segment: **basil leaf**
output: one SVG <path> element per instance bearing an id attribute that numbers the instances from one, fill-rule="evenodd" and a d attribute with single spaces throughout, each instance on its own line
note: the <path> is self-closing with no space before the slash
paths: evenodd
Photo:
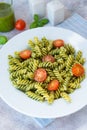
<path id="1" fill-rule="evenodd" d="M 0 44 L 5 44 L 8 40 L 6 36 L 0 36 Z"/>
<path id="2" fill-rule="evenodd" d="M 49 21 L 49 20 L 45 18 L 40 20 L 43 25 L 47 24 Z"/>
<path id="3" fill-rule="evenodd" d="M 41 27 L 48 23 L 50 21 L 46 18 L 40 19 L 38 14 L 34 14 L 34 20 L 30 25 L 30 29 L 34 28 Z"/>
<path id="4" fill-rule="evenodd" d="M 42 21 L 38 21 L 38 27 L 40 27 L 44 26 Z"/>
<path id="5" fill-rule="evenodd" d="M 35 28 L 39 27 L 38 26 L 37 22 L 32 22 L 30 25 L 30 29 Z"/>
<path id="6" fill-rule="evenodd" d="M 34 21 L 37 22 L 39 21 L 39 16 L 36 14 L 34 14 Z"/>

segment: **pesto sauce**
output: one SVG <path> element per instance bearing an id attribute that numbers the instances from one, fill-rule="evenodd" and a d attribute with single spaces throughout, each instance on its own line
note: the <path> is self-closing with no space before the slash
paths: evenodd
<path id="1" fill-rule="evenodd" d="M 10 4 L 4 3 L 0 3 L 0 32 L 7 32 L 12 30 L 13 29 L 14 29 L 15 22 L 15 18 L 14 13 L 12 9 Z"/>

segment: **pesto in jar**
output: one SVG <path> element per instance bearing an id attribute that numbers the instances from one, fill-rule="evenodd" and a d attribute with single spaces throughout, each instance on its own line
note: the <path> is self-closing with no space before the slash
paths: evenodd
<path id="1" fill-rule="evenodd" d="M 14 30 L 15 22 L 15 18 L 13 10 L 10 4 L 6 3 L 0 3 L 0 32 L 7 32 L 12 30 L 13 28 Z"/>

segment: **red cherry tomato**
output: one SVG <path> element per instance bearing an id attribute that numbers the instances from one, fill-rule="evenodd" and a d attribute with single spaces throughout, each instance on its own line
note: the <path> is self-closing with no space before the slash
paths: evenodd
<path id="1" fill-rule="evenodd" d="M 85 71 L 83 66 L 81 64 L 77 63 L 73 65 L 72 68 L 72 72 L 74 76 L 78 77 L 83 75 Z"/>
<path id="2" fill-rule="evenodd" d="M 64 41 L 62 39 L 58 39 L 54 41 L 53 42 L 54 47 L 59 48 L 62 46 L 64 46 Z"/>
<path id="3" fill-rule="evenodd" d="M 34 74 L 34 80 L 38 82 L 42 82 L 46 80 L 47 76 L 47 73 L 45 69 L 41 68 L 40 68 L 36 70 Z"/>
<path id="4" fill-rule="evenodd" d="M 19 55 L 21 58 L 25 60 L 26 59 L 30 58 L 31 54 L 31 51 L 29 50 L 24 50 L 20 52 Z"/>
<path id="5" fill-rule="evenodd" d="M 24 20 L 20 19 L 18 20 L 17 20 L 15 24 L 15 28 L 18 30 L 24 30 L 24 29 L 26 26 L 26 24 Z"/>
<path id="6" fill-rule="evenodd" d="M 48 62 L 53 62 L 51 63 L 55 62 L 55 58 L 51 55 L 47 55 L 45 56 L 44 56 L 42 60 L 43 62 L 47 61 Z"/>
<path id="7" fill-rule="evenodd" d="M 59 81 L 55 79 L 53 80 L 48 84 L 48 88 L 47 89 L 51 91 L 54 91 L 58 89 L 59 85 Z"/>

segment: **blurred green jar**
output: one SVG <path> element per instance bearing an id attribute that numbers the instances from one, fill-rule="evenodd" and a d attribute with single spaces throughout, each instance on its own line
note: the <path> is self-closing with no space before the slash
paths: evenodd
<path id="1" fill-rule="evenodd" d="M 15 22 L 15 18 L 13 8 L 12 9 L 13 1 L 11 0 L 0 0 L 0 32 L 8 32 L 12 30 L 13 28 L 14 30 Z"/>

